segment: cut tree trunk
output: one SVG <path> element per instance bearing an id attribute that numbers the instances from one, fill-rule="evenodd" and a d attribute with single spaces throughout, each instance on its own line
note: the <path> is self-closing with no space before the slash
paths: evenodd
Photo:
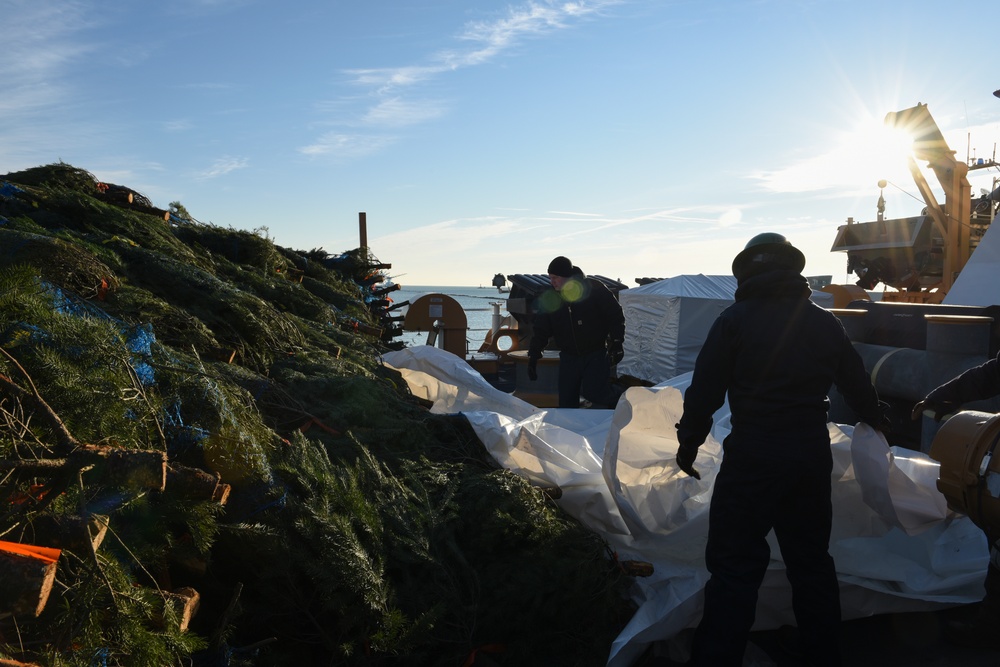
<path id="1" fill-rule="evenodd" d="M 19 614 L 28 614 L 37 617 L 44 608 L 54 583 L 60 550 L 51 548 L 10 542 L 0 541 L 0 613 Z"/>
<path id="2" fill-rule="evenodd" d="M 192 587 L 183 587 L 170 592 L 164 593 L 164 605 L 171 607 L 178 624 L 180 632 L 186 632 L 192 619 L 197 612 L 200 605 L 200 594 Z M 156 620 L 157 625 L 162 629 L 165 625 L 167 616 L 165 613 L 158 616 Z"/>
<path id="3" fill-rule="evenodd" d="M 20 538 L 50 545 L 57 548 L 71 551 L 77 554 L 85 554 L 98 550 L 108 530 L 108 516 L 92 515 L 87 517 L 46 514 L 33 518 Z"/>
<path id="4" fill-rule="evenodd" d="M 212 473 L 196 468 L 170 463 L 167 470 L 166 493 L 176 494 L 184 498 L 196 500 L 212 500 L 224 506 L 227 502 L 230 490 L 230 485 L 221 483 L 221 476 L 217 473 Z"/>

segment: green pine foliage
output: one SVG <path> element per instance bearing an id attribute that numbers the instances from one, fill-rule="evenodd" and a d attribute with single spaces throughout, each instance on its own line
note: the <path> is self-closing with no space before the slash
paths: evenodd
<path id="1" fill-rule="evenodd" d="M 499 665 L 602 665 L 630 610 L 623 594 L 631 582 L 613 566 L 603 541 L 562 513 L 543 493 L 495 463 L 462 416 L 432 415 L 378 359 L 386 345 L 368 332 L 378 324 L 363 300 L 381 265 L 362 248 L 333 258 L 320 248 L 306 252 L 277 247 L 264 230 L 246 232 L 197 222 L 175 201 L 168 221 L 141 193 L 98 181 L 88 172 L 60 163 L 3 176 L 0 210 L 0 540 L 61 548 L 55 584 L 41 615 L 0 613 L 0 656 L 48 666 L 137 665 L 462 665 L 477 654 Z M 200 608 L 185 633 L 169 592 L 187 587 L 200 593 Z M 208 494 L 177 481 L 185 472 L 211 488 Z M 166 459 L 166 486 L 159 487 L 155 468 Z M 108 527 L 96 549 L 91 544 L 100 526 Z"/>

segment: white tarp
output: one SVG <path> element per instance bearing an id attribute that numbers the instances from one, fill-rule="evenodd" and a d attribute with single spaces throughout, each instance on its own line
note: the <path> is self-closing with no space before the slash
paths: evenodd
<path id="1" fill-rule="evenodd" d="M 708 577 L 703 555 L 708 528 L 708 506 L 722 451 L 720 443 L 729 431 L 728 407 L 718 412 L 712 433 L 697 455 L 701 481 L 682 474 L 673 463 L 678 448 L 674 426 L 681 414 L 683 392 L 691 378 L 689 373 L 652 388 L 630 387 L 615 410 L 540 409 L 494 388 L 457 356 L 425 344 L 384 355 L 384 363 L 400 371 L 414 395 L 433 401 L 433 413 L 464 413 L 487 449 L 501 465 L 541 485 L 561 487 L 560 507 L 606 539 L 620 558 L 653 563 L 654 575 L 636 579 L 633 598 L 639 609 L 611 647 L 608 667 L 628 667 L 654 642 L 667 639 L 696 624 L 701 613 L 701 593 Z M 841 602 L 845 620 L 883 613 L 940 608 L 942 604 L 965 604 L 981 600 L 989 553 L 985 535 L 967 517 L 951 513 L 936 486 L 939 464 L 919 452 L 889 447 L 879 434 L 862 424 L 857 427 L 829 424 L 834 460 L 833 481 L 834 523 L 831 547 L 841 584 Z M 772 564 L 761 588 L 755 630 L 773 629 L 793 622 L 789 588 L 772 534 Z"/>
<path id="2" fill-rule="evenodd" d="M 979 306 L 987 307 L 998 303 L 998 294 L 996 278 L 1000 273 L 1000 230 L 994 219 L 982 238 L 979 244 L 943 300 L 943 304 L 954 305 Z"/>
<path id="3" fill-rule="evenodd" d="M 630 387 L 615 410 L 539 409 L 494 388 L 458 357 L 431 346 L 417 346 L 384 355 L 384 363 L 400 371 L 415 395 L 433 401 L 433 413 L 464 413 L 487 448 L 501 465 L 539 484 L 563 489 L 560 507 L 606 539 L 620 558 L 652 562 L 654 575 L 636 579 L 633 598 L 639 609 L 614 643 L 606 664 L 610 667 L 630 666 L 652 642 L 669 639 L 700 618 L 702 590 L 708 576 L 703 559 L 710 499 L 729 422 L 727 407 L 719 411 L 713 431 L 695 461 L 703 479 L 684 476 L 673 463 L 677 447 L 675 428 L 690 373 L 654 388 Z M 967 517 L 950 512 L 936 486 L 939 464 L 918 452 L 888 447 L 881 435 L 864 426 L 829 425 L 834 456 L 833 491 L 835 513 L 831 550 L 837 564 L 844 619 L 980 601 L 989 554 L 985 536 Z M 760 593 L 756 630 L 770 629 L 793 623 L 788 585 L 772 533 L 772 563 Z"/>
<path id="4" fill-rule="evenodd" d="M 617 366 L 617 373 L 656 383 L 692 370 L 698 353 L 712 324 L 721 312 L 732 303 L 737 284 L 734 276 L 708 276 L 699 274 L 677 276 L 621 291 L 618 299 L 624 311 L 626 323 L 623 360 Z"/>

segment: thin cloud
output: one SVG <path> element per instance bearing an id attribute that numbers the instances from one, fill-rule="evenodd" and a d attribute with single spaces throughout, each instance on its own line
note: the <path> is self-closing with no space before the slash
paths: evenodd
<path id="1" fill-rule="evenodd" d="M 184 0 L 180 2 L 165 3 L 165 10 L 175 15 L 182 15 L 200 16 L 225 13 L 237 10 L 250 5 L 255 4 L 256 0 Z"/>
<path id="2" fill-rule="evenodd" d="M 216 178 L 247 167 L 249 163 L 248 158 L 224 157 L 214 161 L 211 167 L 200 173 L 203 178 Z"/>
<path id="3" fill-rule="evenodd" d="M 469 49 L 456 49 L 439 52 L 430 58 L 431 63 L 424 65 L 408 65 L 392 68 L 358 69 L 345 70 L 345 74 L 351 75 L 354 83 L 360 86 L 374 88 L 377 93 L 384 94 L 395 88 L 408 87 L 428 80 L 439 74 L 486 63 L 519 43 L 523 37 L 540 35 L 570 27 L 570 21 L 598 12 L 609 6 L 620 4 L 621 0 L 600 0 L 593 2 L 561 3 L 530 3 L 509 10 L 507 16 L 491 21 L 478 21 L 467 24 L 456 39 L 480 45 Z"/>
<path id="4" fill-rule="evenodd" d="M 193 123 L 187 119 L 176 119 L 178 120 L 166 121 L 163 125 L 164 129 L 169 132 L 179 132 L 188 130 L 193 127 Z"/>
<path id="5" fill-rule="evenodd" d="M 195 82 L 181 84 L 175 87 L 181 90 L 217 91 L 225 92 L 238 89 L 244 87 L 238 84 L 218 82 Z"/>
<path id="6" fill-rule="evenodd" d="M 453 67 L 477 65 L 486 62 L 507 49 L 517 44 L 522 36 L 539 35 L 568 27 L 570 21 L 599 11 L 605 7 L 619 3 L 611 1 L 599 2 L 558 3 L 532 3 L 510 10 L 507 17 L 491 22 L 475 22 L 468 24 L 459 39 L 480 43 L 483 47 L 463 53 L 455 52 L 443 56 L 443 61 Z"/>
<path id="7" fill-rule="evenodd" d="M 361 68 L 344 70 L 351 84 L 367 90 L 376 101 L 371 107 L 356 116 L 356 120 L 344 119 L 338 123 L 348 126 L 361 124 L 374 127 L 397 127 L 417 125 L 442 117 L 447 112 L 446 103 L 439 101 L 406 99 L 402 93 L 448 72 L 486 64 L 517 45 L 525 38 L 568 28 L 585 17 L 622 2 L 619 0 L 594 0 L 581 2 L 531 2 L 509 9 L 506 14 L 491 21 L 478 21 L 467 23 L 454 38 L 469 47 L 443 50 L 429 56 L 426 63 L 404 65 L 392 68 Z M 333 154 L 355 154 L 343 144 L 358 140 L 346 135 L 331 134 L 300 150 L 303 154 L 315 156 Z M 361 154 L 384 147 L 387 143 L 367 142 Z"/>
<path id="8" fill-rule="evenodd" d="M 417 124 L 438 118 L 444 114 L 441 104 L 436 102 L 422 102 L 406 101 L 399 98 L 385 99 L 368 111 L 364 118 L 364 124 L 369 125 L 376 125 L 386 127 L 399 127 Z"/>
<path id="9" fill-rule="evenodd" d="M 573 216 L 586 217 L 602 217 L 602 214 L 592 213 L 575 212 L 563 211 L 551 211 L 552 214 L 559 215 Z"/>
<path id="10" fill-rule="evenodd" d="M 339 158 L 350 158 L 363 157 L 378 152 L 394 142 L 396 138 L 385 136 L 363 135 L 330 132 L 323 135 L 314 143 L 299 149 L 302 154 L 313 156 L 331 156 Z"/>
<path id="11" fill-rule="evenodd" d="M 599 235 L 602 244 L 607 244 L 609 238 L 624 238 L 621 234 L 609 237 L 607 231 L 628 226 L 629 247 L 639 247 L 634 242 L 637 234 L 651 234 L 669 239 L 678 239 L 687 236 L 702 239 L 707 231 L 727 231 L 742 225 L 742 212 L 746 207 L 711 205 L 713 206 L 655 210 L 641 215 L 616 217 L 609 216 L 598 219 L 566 218 L 561 219 L 537 218 L 542 221 L 558 223 L 549 227 L 554 231 L 548 236 L 539 236 L 539 244 L 556 244 Z"/>
<path id="12" fill-rule="evenodd" d="M 0 51 L 0 89 L 4 90 L 4 99 L 0 106 L 0 112 L 13 115 L 28 115 L 38 108 L 53 105 L 65 97 L 66 90 L 58 75 L 63 66 L 76 60 L 94 48 L 90 45 L 73 40 L 76 34 L 91 26 L 85 5 L 75 2 L 47 2 L 36 0 L 15 0 L 6 4 L 3 10 L 4 24 L 3 47 Z"/>
<path id="13" fill-rule="evenodd" d="M 70 41 L 70 36 L 92 26 L 92 22 L 87 18 L 89 13 L 86 6 L 79 2 L 46 2 L 42 0 L 15 0 L 6 3 L 3 11 L 4 23 L 4 42 L 0 54 L 0 80 L 7 82 L 13 77 L 35 80 L 50 73 L 59 66 L 92 49 L 87 44 Z"/>
<path id="14" fill-rule="evenodd" d="M 376 69 L 357 69 L 345 70 L 344 73 L 353 77 L 353 84 L 367 88 L 374 88 L 377 94 L 387 94 L 393 89 L 411 86 L 430 79 L 434 76 L 451 68 L 438 65 L 439 66 L 406 66 L 394 68 Z"/>
<path id="15" fill-rule="evenodd" d="M 466 248 L 484 244 L 489 245 L 501 240 L 509 239 L 513 235 L 519 235 L 552 226 L 529 216 L 477 216 L 479 217 L 451 219 L 423 225 L 383 236 L 380 240 L 393 242 L 403 247 L 426 244 L 435 247 L 446 240 L 457 247 Z"/>

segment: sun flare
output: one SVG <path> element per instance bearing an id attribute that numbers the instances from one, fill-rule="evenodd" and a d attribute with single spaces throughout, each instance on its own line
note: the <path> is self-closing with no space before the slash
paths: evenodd
<path id="1" fill-rule="evenodd" d="M 899 184 L 909 183 L 911 179 L 907 165 L 907 156 L 911 153 L 912 139 L 899 130 L 886 126 L 880 119 L 866 118 L 853 129 L 835 134 L 830 143 L 830 150 L 804 159 L 782 169 L 758 175 L 766 189 L 777 192 L 804 192 L 836 189 L 857 192 L 873 190 L 881 180 Z"/>

